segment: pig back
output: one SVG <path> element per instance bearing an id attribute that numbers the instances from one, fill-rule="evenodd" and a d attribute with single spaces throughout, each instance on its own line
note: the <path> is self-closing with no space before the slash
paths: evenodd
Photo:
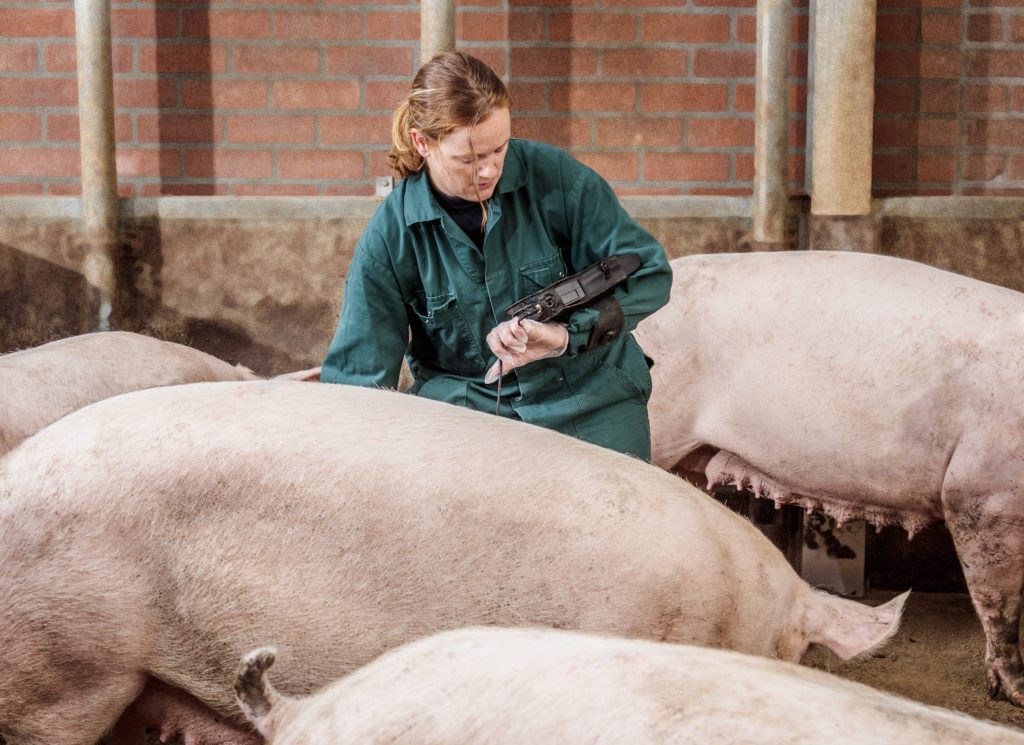
<path id="1" fill-rule="evenodd" d="M 66 338 L 36 347 L 0 355 L 0 455 L 44 426 L 85 405 L 120 393 L 157 386 L 204 381 L 254 380 L 255 375 L 243 367 L 236 367 L 193 348 L 130 332 L 99 332 Z"/>
<path id="2" fill-rule="evenodd" d="M 109 592 L 131 596 L 160 618 L 146 631 L 153 641 L 142 666 L 223 711 L 234 711 L 226 684 L 241 654 L 267 642 L 281 649 L 281 688 L 303 694 L 405 641 L 447 628 L 468 625 L 535 625 L 718 646 L 772 656 L 789 655 L 791 605 L 809 591 L 775 549 L 752 526 L 681 480 L 637 460 L 543 429 L 396 393 L 332 385 L 268 382 L 199 384 L 135 392 L 100 402 L 58 421 L 10 453 L 0 466 L 4 506 L 13 521 L 69 564 L 112 553 L 135 564 Z M 0 558 L 6 572 L 32 572 L 24 552 Z M 44 523 L 56 515 L 75 516 L 57 543 Z"/>

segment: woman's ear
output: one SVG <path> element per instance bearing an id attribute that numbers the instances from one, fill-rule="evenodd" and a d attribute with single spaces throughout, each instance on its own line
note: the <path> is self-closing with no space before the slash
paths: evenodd
<path id="1" fill-rule="evenodd" d="M 417 129 L 411 129 L 410 133 L 413 144 L 417 151 L 424 159 L 428 157 L 430 153 L 427 138 Z"/>

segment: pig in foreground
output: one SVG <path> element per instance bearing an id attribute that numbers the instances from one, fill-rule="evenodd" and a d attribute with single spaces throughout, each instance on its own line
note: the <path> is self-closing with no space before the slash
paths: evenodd
<path id="1" fill-rule="evenodd" d="M 379 742 L 401 745 L 534 745 L 545 742 L 566 745 L 680 745 L 698 743 L 725 745 L 889 745 L 893 743 L 927 743 L 931 745 L 1024 745 L 1024 733 L 938 708 L 930 707 L 793 664 L 719 650 L 549 630 L 492 628 L 450 630 L 406 645 L 385 655 L 309 698 L 290 698 L 277 692 L 265 674 L 276 658 L 272 649 L 260 649 L 246 655 L 235 683 L 239 705 L 259 732 L 275 745 L 326 745 Z"/>
<path id="2" fill-rule="evenodd" d="M 0 455 L 48 424 L 90 403 L 129 391 L 165 385 L 206 381 L 234 381 L 256 379 L 256 375 L 242 366 L 234 366 L 193 348 L 129 332 L 100 332 L 71 337 L 0 356 Z"/>
<path id="3" fill-rule="evenodd" d="M 441 630 L 469 625 L 543 626 L 727 648 L 796 662 L 811 643 L 824 644 L 845 659 L 875 647 L 896 630 L 905 595 L 877 609 L 812 590 L 753 526 L 677 477 L 642 462 L 538 427 L 403 394 L 335 385 L 271 381 L 174 386 L 130 393 L 91 405 L 49 426 L 0 459 L 0 732 L 11 745 L 91 745 L 151 682 L 124 720 L 185 736 L 188 745 L 244 736 L 230 683 L 243 653 L 268 642 L 283 652 L 279 683 L 290 692 L 306 695 L 394 647 Z M 122 722 L 110 740 L 131 742 L 131 727 Z"/>
<path id="4" fill-rule="evenodd" d="M 656 362 L 650 406 L 654 463 L 704 473 L 710 486 L 731 482 L 772 500 L 824 511 L 841 522 L 863 518 L 877 526 L 900 525 L 912 535 L 929 524 L 944 520 L 952 535 L 987 641 L 986 664 L 989 695 L 1001 694 L 1024 706 L 1024 670 L 1018 644 L 1024 561 L 1024 294 L 905 260 L 845 251 L 690 256 L 673 261 L 674 283 L 671 303 L 641 324 L 636 337 Z"/>

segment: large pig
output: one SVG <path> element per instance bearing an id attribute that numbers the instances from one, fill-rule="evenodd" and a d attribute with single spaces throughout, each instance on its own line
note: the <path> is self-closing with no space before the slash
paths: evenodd
<path id="1" fill-rule="evenodd" d="M 234 366 L 193 348 L 129 332 L 100 332 L 65 338 L 37 347 L 0 355 L 0 456 L 46 425 L 87 404 L 128 391 L 164 385 L 205 381 L 231 381 L 256 379 L 256 375 L 242 366 Z"/>
<path id="2" fill-rule="evenodd" d="M 770 499 L 824 511 L 842 521 L 863 518 L 876 525 L 902 525 L 911 536 L 926 525 L 944 520 L 953 537 L 987 641 L 986 663 L 989 692 L 1024 706 L 1024 670 L 1018 645 L 1024 563 L 1024 294 L 906 260 L 860 253 L 793 252 L 695 256 L 674 260 L 672 302 L 641 325 L 636 335 L 647 353 L 656 359 L 654 393 L 650 404 L 654 462 L 664 467 L 704 472 L 710 486 L 732 482 Z"/>
<path id="3" fill-rule="evenodd" d="M 728 648 L 795 662 L 811 643 L 824 644 L 846 659 L 872 648 L 895 631 L 905 596 L 877 608 L 813 591 L 754 527 L 682 480 L 636 459 L 522 423 L 393 392 L 334 385 L 274 382 L 190 384 L 129 393 L 94 404 L 51 425 L 0 459 L 0 732 L 10 745 L 86 745 L 94 742 L 151 680 L 157 680 L 127 717 L 198 743 L 241 732 L 230 683 L 242 653 L 268 641 L 283 652 L 279 681 L 290 693 L 309 693 L 395 646 L 436 631 L 467 625 L 536 625 Z M 175 688 L 199 700 L 213 712 L 168 722 L 180 701 L 163 706 Z"/>
<path id="4" fill-rule="evenodd" d="M 568 745 L 683 745 L 706 743 L 721 745 L 887 745 L 894 743 L 941 745 L 1024 745 L 1024 733 L 935 707 L 930 707 L 798 665 L 720 650 L 549 630 L 493 628 L 451 630 L 395 649 L 311 697 L 294 699 L 277 692 L 265 673 L 274 660 L 274 650 L 261 648 L 246 656 L 235 683 L 240 707 L 261 733 L 275 745 L 325 745 L 384 742 L 394 745 L 534 745 L 541 743 Z"/>

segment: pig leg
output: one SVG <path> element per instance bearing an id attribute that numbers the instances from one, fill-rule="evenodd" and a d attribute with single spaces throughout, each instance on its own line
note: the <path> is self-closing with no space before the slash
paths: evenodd
<path id="1" fill-rule="evenodd" d="M 1014 495 L 1000 494 L 979 495 L 973 489 L 968 496 L 952 495 L 944 490 L 943 498 L 946 503 L 946 522 L 954 541 L 973 603 L 982 625 L 986 639 L 986 675 L 989 695 L 994 698 L 1001 694 L 1017 706 L 1024 706 L 1024 668 L 1019 647 L 1019 631 L 1022 589 L 1024 585 L 1024 530 L 1024 516 L 1016 515 L 1012 506 L 1021 503 Z"/>
<path id="2" fill-rule="evenodd" d="M 183 745 L 259 745 L 264 741 L 250 727 L 230 722 L 187 693 L 151 677 L 142 692 L 127 709 L 104 740 L 104 745 L 139 745 L 143 731 L 147 728 L 158 730 L 160 742 L 169 742 L 174 738 Z"/>

